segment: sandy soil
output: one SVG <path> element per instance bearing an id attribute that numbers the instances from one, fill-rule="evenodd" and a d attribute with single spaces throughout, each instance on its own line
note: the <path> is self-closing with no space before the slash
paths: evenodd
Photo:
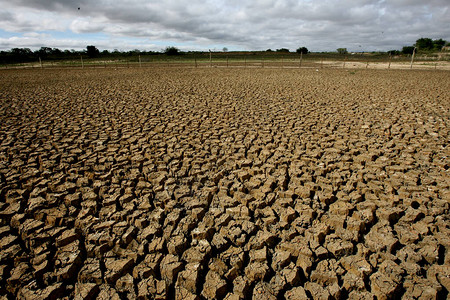
<path id="1" fill-rule="evenodd" d="M 0 75 L 0 298 L 45 299 L 49 298 L 106 299 L 376 299 L 445 299 L 450 289 L 449 156 L 450 81 L 448 71 L 432 71 L 309 69 L 208 69 L 145 68 L 110 70 L 4 70 Z"/>

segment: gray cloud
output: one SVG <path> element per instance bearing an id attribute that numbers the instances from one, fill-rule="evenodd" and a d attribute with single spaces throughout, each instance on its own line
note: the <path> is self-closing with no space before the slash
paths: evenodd
<path id="1" fill-rule="evenodd" d="M 120 42 L 122 38 L 133 38 L 142 40 L 142 44 L 153 45 L 153 41 L 160 43 L 190 45 L 197 48 L 206 48 L 212 45 L 222 45 L 232 49 L 244 49 L 251 50 L 286 47 L 293 50 L 300 46 L 306 46 L 312 50 L 319 51 L 334 50 L 338 47 L 346 47 L 352 50 L 388 50 L 411 44 L 421 36 L 450 39 L 450 31 L 448 23 L 449 4 L 447 0 L 433 0 L 425 2 L 418 0 L 344 0 L 302 1 L 294 0 L 230 1 L 212 0 L 206 1 L 190 0 L 188 5 L 185 1 L 177 0 L 153 2 L 138 0 L 117 3 L 105 0 L 17 0 L 12 3 L 8 0 L 0 0 L 3 10 L 0 14 L 0 29 L 10 32 L 26 33 L 36 31 L 70 31 L 75 34 L 100 33 L 110 37 L 110 41 Z M 111 44 L 107 48 L 118 47 Z M 7 48 L 3 42 L 0 47 Z"/>

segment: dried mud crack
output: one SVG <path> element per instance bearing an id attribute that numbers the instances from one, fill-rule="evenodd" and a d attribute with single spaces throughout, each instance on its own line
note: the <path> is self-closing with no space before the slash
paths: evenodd
<path id="1" fill-rule="evenodd" d="M 6 299 L 251 299 L 446 299 L 450 289 L 449 155 L 450 81 L 446 71 L 421 71 L 369 70 L 350 73 L 344 70 L 194 69 L 155 68 L 112 70 L 5 70 L 0 73 L 0 297 Z"/>

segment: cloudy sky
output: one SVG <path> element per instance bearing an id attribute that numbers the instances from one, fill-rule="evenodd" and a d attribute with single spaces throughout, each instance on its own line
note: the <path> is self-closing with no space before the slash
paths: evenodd
<path id="1" fill-rule="evenodd" d="M 15 47 L 27 47 L 34 50 L 44 46 L 65 49 L 83 49 L 88 45 L 95 45 L 98 49 L 141 50 L 160 50 L 170 45 L 185 50 L 221 49 L 226 46 L 229 50 L 259 50 L 288 48 L 292 51 L 303 45 L 312 51 L 331 51 L 343 47 L 353 51 L 370 51 L 399 49 L 403 46 L 412 44 L 420 37 L 450 40 L 450 0 L 444 0 L 311 0 L 261 0 L 257 1 L 239 0 L 157 0 L 0 0 L 0 50 L 8 50 Z"/>

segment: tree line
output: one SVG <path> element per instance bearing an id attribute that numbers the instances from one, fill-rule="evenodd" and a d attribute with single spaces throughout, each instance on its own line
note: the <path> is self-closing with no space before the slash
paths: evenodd
<path id="1" fill-rule="evenodd" d="M 33 51 L 29 48 L 14 48 L 8 51 L 0 51 L 0 64 L 35 62 L 39 60 L 73 60 L 80 59 L 80 56 L 91 58 L 125 58 L 140 55 L 156 55 L 163 54 L 171 56 L 176 55 L 180 55 L 184 53 L 176 47 L 172 46 L 167 47 L 159 52 L 157 51 L 142 51 L 137 49 L 129 51 L 120 51 L 116 49 L 112 51 L 105 50 L 101 51 L 91 44 L 83 50 L 61 50 L 57 48 L 43 47 L 37 50 Z M 405 46 L 400 50 L 391 50 L 386 53 L 393 55 L 409 55 L 413 53 L 415 48 L 415 52 L 428 52 L 439 51 L 449 43 L 443 39 L 419 38 L 413 46 Z M 291 51 L 286 48 L 280 48 L 275 50 L 267 49 L 266 52 L 288 53 Z M 308 54 L 309 50 L 303 46 L 295 50 L 299 54 Z M 340 54 L 348 54 L 347 48 L 339 48 L 335 51 Z M 229 51 L 225 47 L 224 52 Z"/>
<path id="2" fill-rule="evenodd" d="M 79 60 L 81 55 L 86 58 L 106 58 L 115 57 L 113 58 L 127 57 L 139 55 L 154 55 L 161 54 L 160 52 L 152 51 L 142 51 L 137 49 L 129 51 L 120 51 L 116 49 L 112 51 L 105 50 L 101 51 L 97 49 L 97 47 L 91 45 L 82 50 L 61 50 L 57 48 L 45 47 L 41 47 L 40 49 L 33 51 L 29 48 L 13 48 L 8 51 L 0 51 L 0 64 L 34 62 L 40 60 Z"/>
<path id="3" fill-rule="evenodd" d="M 444 46 L 448 45 L 448 41 L 441 39 L 432 40 L 431 38 L 419 38 L 414 45 L 408 46 L 403 46 L 401 51 L 399 50 L 391 50 L 387 52 L 392 55 L 409 54 L 413 54 L 414 51 L 419 52 L 432 52 L 441 51 Z"/>

